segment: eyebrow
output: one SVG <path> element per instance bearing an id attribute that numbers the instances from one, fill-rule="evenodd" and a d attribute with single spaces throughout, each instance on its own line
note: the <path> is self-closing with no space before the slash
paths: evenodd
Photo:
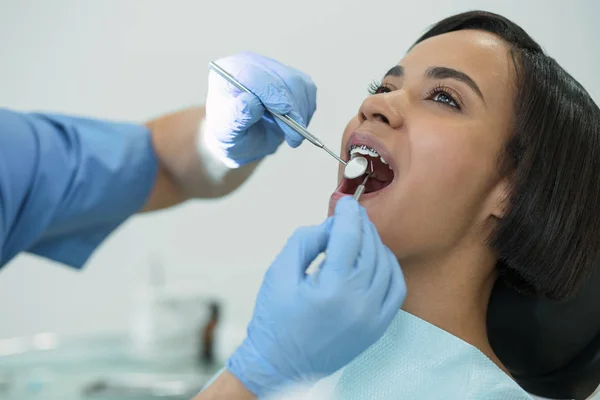
<path id="1" fill-rule="evenodd" d="M 397 65 L 392 68 L 385 74 L 384 78 L 390 76 L 398 77 L 402 77 L 404 74 L 404 69 L 402 66 L 398 65 Z"/>
<path id="2" fill-rule="evenodd" d="M 427 70 L 425 75 L 429 78 L 438 79 L 454 79 L 466 84 L 485 102 L 483 94 L 479 87 L 473 79 L 465 73 L 448 67 L 429 67 Z M 404 69 L 401 65 L 396 65 L 385 74 L 384 78 L 389 76 L 400 77 L 404 76 Z"/>

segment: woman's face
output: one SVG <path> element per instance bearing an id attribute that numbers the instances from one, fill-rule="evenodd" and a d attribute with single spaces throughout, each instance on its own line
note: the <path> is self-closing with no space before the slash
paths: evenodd
<path id="1" fill-rule="evenodd" d="M 343 135 L 341 156 L 348 160 L 352 146 L 367 146 L 368 151 L 375 150 L 368 159 L 373 161 L 375 175 L 369 182 L 361 201 L 378 230 L 384 242 L 400 260 L 442 256 L 466 240 L 484 242 L 483 236 L 502 213 L 507 184 L 499 174 L 499 155 L 511 133 L 514 84 L 513 66 L 507 45 L 494 35 L 482 31 L 464 30 L 433 37 L 415 46 L 396 67 L 392 68 L 370 96 L 363 101 L 356 116 L 348 123 Z M 338 175 L 339 187 L 332 196 L 330 215 L 342 194 L 352 194 L 359 182 L 344 180 L 342 167 Z"/>

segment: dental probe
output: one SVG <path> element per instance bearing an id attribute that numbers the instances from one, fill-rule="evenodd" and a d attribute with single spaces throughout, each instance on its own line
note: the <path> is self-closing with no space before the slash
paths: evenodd
<path id="1" fill-rule="evenodd" d="M 303 127 L 287 115 L 282 115 L 273 111 L 268 110 L 272 115 L 287 125 L 317 147 L 321 148 L 345 166 L 344 172 L 345 178 L 352 179 L 357 178 L 365 173 L 367 168 L 367 163 L 366 158 L 360 156 L 352 158 L 349 162 L 345 161 L 323 144 L 320 140 L 310 133 Z M 241 83 L 230 74 L 214 62 L 209 62 L 209 67 L 230 83 L 242 91 L 253 94 L 250 90 Z"/>
<path id="2" fill-rule="evenodd" d="M 353 198 L 357 201 L 359 201 L 360 196 L 361 197 L 365 190 L 365 186 L 367 181 L 371 176 L 373 174 L 372 170 L 371 173 L 370 171 L 359 186 L 358 186 L 353 195 Z"/>

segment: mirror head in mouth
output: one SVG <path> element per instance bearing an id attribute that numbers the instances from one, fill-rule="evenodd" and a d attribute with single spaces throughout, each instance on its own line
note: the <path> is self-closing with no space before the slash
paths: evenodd
<path id="1" fill-rule="evenodd" d="M 369 146 L 360 144 L 352 144 L 349 148 L 349 154 L 351 159 L 358 156 L 364 157 L 368 162 L 373 171 L 373 173 L 367 181 L 364 194 L 374 193 L 388 186 L 393 181 L 394 173 L 391 167 L 377 151 L 377 150 Z M 338 192 L 345 194 L 352 195 L 364 179 L 364 174 L 356 178 L 351 179 L 344 178 Z"/>

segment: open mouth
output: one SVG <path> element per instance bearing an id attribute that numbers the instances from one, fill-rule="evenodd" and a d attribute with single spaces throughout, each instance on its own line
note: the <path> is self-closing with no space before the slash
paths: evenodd
<path id="1" fill-rule="evenodd" d="M 369 161 L 370 169 L 373 173 L 365 185 L 365 194 L 377 192 L 388 186 L 394 180 L 394 173 L 389 163 L 372 147 L 362 144 L 351 144 L 348 150 L 350 158 L 360 155 L 364 157 Z M 344 178 L 338 190 L 340 193 L 352 195 L 364 179 L 364 175 L 354 179 L 348 179 Z"/>

